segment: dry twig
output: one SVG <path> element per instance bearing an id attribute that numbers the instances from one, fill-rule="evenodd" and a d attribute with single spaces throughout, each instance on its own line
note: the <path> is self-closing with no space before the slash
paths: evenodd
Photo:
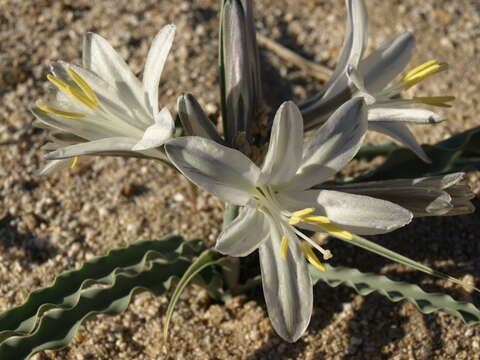
<path id="1" fill-rule="evenodd" d="M 257 40 L 260 46 L 262 46 L 272 51 L 282 58 L 294 65 L 298 67 L 306 72 L 311 76 L 325 82 L 329 79 L 332 73 L 332 70 L 324 66 L 317 64 L 306 59 L 287 48 L 275 41 L 257 32 Z"/>

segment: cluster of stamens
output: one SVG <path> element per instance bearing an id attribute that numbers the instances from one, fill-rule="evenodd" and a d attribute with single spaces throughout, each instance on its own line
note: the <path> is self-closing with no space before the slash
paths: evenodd
<path id="1" fill-rule="evenodd" d="M 440 62 L 435 59 L 424 63 L 410 71 L 405 75 L 403 77 L 400 81 L 401 86 L 406 90 L 410 89 L 412 87 L 425 79 L 430 76 L 436 73 L 447 70 L 449 67 L 448 63 L 444 62 Z M 447 103 L 455 100 L 455 96 L 435 96 L 431 97 L 413 97 L 414 101 L 420 102 L 425 104 L 443 107 L 452 107 Z"/>
<path id="2" fill-rule="evenodd" d="M 67 70 L 71 80 L 75 83 L 78 88 L 70 85 L 58 78 L 50 74 L 46 78 L 61 91 L 77 100 L 90 109 L 94 111 L 98 108 L 99 102 L 98 98 L 95 93 L 85 80 L 77 73 L 73 69 L 69 68 Z M 85 114 L 77 112 L 73 112 L 56 108 L 42 103 L 39 100 L 36 105 L 41 111 L 65 118 L 72 119 L 77 119 L 84 118 Z M 73 158 L 70 168 L 74 168 L 78 162 L 79 157 L 77 156 Z"/>
<path id="3" fill-rule="evenodd" d="M 96 110 L 99 104 L 98 98 L 93 90 L 81 76 L 72 69 L 68 67 L 67 71 L 71 80 L 78 86 L 75 87 L 50 74 L 46 78 L 61 91 L 77 100 L 92 110 Z M 37 107 L 44 112 L 51 113 L 58 116 L 71 119 L 77 119 L 85 117 L 85 114 L 60 109 L 38 102 L 37 103 Z"/>
<path id="4" fill-rule="evenodd" d="M 347 239 L 351 239 L 353 235 L 347 231 L 339 228 L 331 223 L 331 222 L 326 216 L 313 215 L 316 209 L 312 208 L 306 208 L 292 213 L 288 221 L 289 225 L 294 226 L 299 224 L 302 222 L 316 226 L 321 230 L 336 237 Z M 319 270 L 326 271 L 325 267 L 318 258 L 313 250 L 313 247 L 322 254 L 324 261 L 334 257 L 330 251 L 323 248 L 313 240 L 301 232 L 294 228 L 296 235 L 305 240 L 300 246 L 300 249 L 303 253 L 308 261 Z M 288 236 L 283 236 L 280 248 L 282 258 L 286 259 L 288 246 Z"/>

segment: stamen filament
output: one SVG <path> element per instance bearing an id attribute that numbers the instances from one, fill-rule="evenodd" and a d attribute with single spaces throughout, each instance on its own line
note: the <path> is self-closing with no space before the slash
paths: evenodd
<path id="1" fill-rule="evenodd" d="M 325 261 L 326 260 L 327 260 L 333 257 L 333 256 L 330 250 L 326 250 L 324 249 L 318 244 L 300 231 L 294 228 L 295 233 L 300 237 L 303 239 L 321 253 Z"/>
<path id="2" fill-rule="evenodd" d="M 93 103 L 95 107 L 98 106 L 99 101 L 98 98 L 95 93 L 85 80 L 71 68 L 68 68 L 67 71 L 71 78 L 75 83 L 91 101 Z"/>
<path id="3" fill-rule="evenodd" d="M 289 240 L 287 236 L 285 234 L 282 238 L 280 248 L 281 254 L 281 256 L 285 261 L 287 257 L 288 246 Z"/>
<path id="4" fill-rule="evenodd" d="M 73 119 L 78 119 L 83 118 L 86 116 L 83 114 L 74 112 L 70 112 L 66 111 L 50 106 L 37 102 L 36 106 L 42 111 L 66 118 Z"/>
<path id="5" fill-rule="evenodd" d="M 97 105 L 87 96 L 83 93 L 71 86 L 61 80 L 50 74 L 47 77 L 49 81 L 53 84 L 60 90 L 70 95 L 75 98 L 86 106 L 95 111 Z"/>
<path id="6" fill-rule="evenodd" d="M 308 261 L 314 266 L 318 269 L 322 271 L 326 271 L 325 267 L 320 261 L 313 251 L 309 243 L 304 243 L 300 245 L 300 248 L 303 253 Z"/>

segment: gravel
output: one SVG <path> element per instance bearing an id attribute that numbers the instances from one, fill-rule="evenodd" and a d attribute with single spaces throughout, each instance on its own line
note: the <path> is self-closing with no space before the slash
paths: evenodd
<path id="1" fill-rule="evenodd" d="M 87 31 L 94 31 L 106 37 L 122 54 L 136 72 L 140 72 L 151 40 L 160 27 L 173 21 L 177 27 L 177 36 L 161 81 L 161 104 L 174 110 L 176 96 L 185 91 L 193 93 L 211 116 L 219 113 L 216 64 L 218 21 L 218 1 L 112 0 L 96 1 L 0 0 L 0 311 L 21 304 L 31 290 L 51 284 L 56 274 L 79 267 L 82 262 L 116 247 L 142 239 L 150 239 L 173 233 L 215 241 L 219 233 L 222 210 L 221 202 L 194 187 L 170 168 L 149 161 L 115 158 L 95 158 L 81 161 L 77 168 L 43 178 L 35 177 L 35 171 L 45 163 L 41 147 L 48 137 L 45 131 L 32 128 L 33 117 L 27 109 L 45 94 L 49 62 L 60 59 L 78 63 L 81 56 L 82 35 Z M 423 315 L 407 302 L 392 304 L 379 295 L 361 297 L 348 288 L 330 288 L 322 284 L 316 287 L 315 307 L 310 328 L 296 344 L 284 343 L 271 329 L 260 289 L 236 298 L 225 304 L 214 303 L 201 288 L 189 287 L 177 306 L 168 342 L 162 339 L 162 326 L 169 296 L 138 295 L 124 314 L 114 317 L 100 316 L 85 322 L 72 344 L 63 350 L 38 354 L 34 359 L 249 359 L 480 359 L 480 327 L 465 325 L 454 317 L 441 313 Z M 448 121 L 434 126 L 417 126 L 412 128 L 423 142 L 432 143 L 478 124 L 480 84 L 480 4 L 475 0 L 449 1 L 367 0 L 371 22 L 370 50 L 398 32 L 410 30 L 416 34 L 418 41 L 412 67 L 435 57 L 453 65 L 451 70 L 421 84 L 411 91 L 418 95 L 452 94 L 458 97 L 453 108 L 445 111 Z M 334 0 L 314 1 L 265 0 L 256 3 L 258 30 L 307 58 L 329 67 L 334 67 L 344 34 L 344 7 Z M 421 219 L 404 229 L 375 239 L 404 254 L 456 276 L 467 276 L 479 282 L 480 218 L 479 213 L 461 217 Z M 422 284 L 429 290 L 446 290 L 458 298 L 480 303 L 479 296 L 463 293 L 457 288 L 397 265 L 386 262 L 371 254 L 332 242 L 329 246 L 336 255 L 334 262 Z M 314 93 L 323 84 L 268 51 L 262 51 L 262 62 L 265 69 L 265 92 L 274 104 L 292 98 L 300 100 Z M 479 172 L 468 175 L 468 182 L 478 193 L 480 189 Z M 378 144 L 386 140 L 384 136 L 372 135 L 367 140 Z M 361 172 L 363 164 L 351 170 Z"/>

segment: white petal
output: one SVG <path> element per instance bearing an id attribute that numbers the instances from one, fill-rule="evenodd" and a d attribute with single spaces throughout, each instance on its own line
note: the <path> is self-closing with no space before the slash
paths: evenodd
<path id="1" fill-rule="evenodd" d="M 274 185 L 285 183 L 289 181 L 295 174 L 299 166 L 302 157 L 303 139 L 303 120 L 300 112 L 295 104 L 289 101 L 282 104 L 277 111 L 273 124 L 268 151 L 266 155 L 262 169 L 262 174 L 268 183 Z"/>
<path id="2" fill-rule="evenodd" d="M 386 233 L 404 226 L 410 222 L 412 218 L 412 214 L 407 210 L 396 204 L 386 201 L 367 196 L 346 193 L 338 191 L 328 190 L 311 190 L 300 192 L 285 192 L 280 195 L 279 200 L 286 209 L 293 211 L 304 209 L 310 207 L 316 209 L 316 214 L 328 217 L 334 225 L 351 232 L 360 235 L 370 235 Z"/>
<path id="3" fill-rule="evenodd" d="M 367 45 L 368 37 L 368 16 L 364 0 L 347 0 L 347 7 L 349 11 L 351 17 L 352 25 L 352 46 L 349 57 L 348 64 L 357 67 L 362 57 L 364 51 Z"/>
<path id="4" fill-rule="evenodd" d="M 164 144 L 168 139 L 172 138 L 175 127 L 175 125 L 171 115 L 167 108 L 163 108 L 158 114 L 155 119 L 155 123 L 146 129 L 141 140 L 133 146 L 132 151 L 140 151 L 158 147 Z"/>
<path id="5" fill-rule="evenodd" d="M 128 99 L 131 106 L 139 110 L 143 110 L 146 115 L 152 115 L 152 111 L 147 111 L 147 99 L 141 83 L 122 58 L 111 46 L 108 41 L 96 34 L 92 33 L 87 33 L 84 38 L 83 49 L 83 66 L 87 69 L 92 71 L 104 80 L 116 88 L 120 95 L 124 99 Z"/>
<path id="6" fill-rule="evenodd" d="M 163 27 L 155 37 L 149 51 L 145 65 L 143 77 L 143 82 L 144 88 L 148 95 L 151 108 L 154 114 L 158 112 L 158 90 L 160 79 L 165 63 L 173 42 L 175 34 L 175 27 L 172 23 Z"/>
<path id="7" fill-rule="evenodd" d="M 304 332 L 310 321 L 313 303 L 312 284 L 307 265 L 303 255 L 298 246 L 298 240 L 294 234 L 290 234 L 289 245 L 286 260 L 281 257 L 280 243 L 283 235 L 273 223 L 271 235 L 260 247 L 260 260 L 262 276 L 262 284 L 269 317 L 274 328 L 278 335 L 288 342 L 295 342 Z"/>
<path id="8" fill-rule="evenodd" d="M 45 112 L 37 108 L 30 109 L 32 113 L 38 120 L 54 129 L 59 130 L 63 132 L 68 132 L 78 136 L 82 138 L 90 140 L 94 140 L 99 139 L 103 137 L 107 137 L 112 134 L 105 129 L 100 127 L 92 126 L 92 124 L 84 121 L 84 118 L 78 120 L 74 120 L 60 117 Z"/>
<path id="9" fill-rule="evenodd" d="M 431 161 L 420 145 L 419 145 L 414 136 L 405 124 L 401 123 L 388 122 L 380 121 L 373 121 L 368 124 L 370 130 L 380 132 L 389 136 L 398 141 L 407 147 L 415 153 L 422 160 L 427 163 L 431 163 Z"/>
<path id="10" fill-rule="evenodd" d="M 239 257 L 248 255 L 259 247 L 264 240 L 270 235 L 269 223 L 263 213 L 257 210 L 254 203 L 253 204 L 245 206 L 237 217 L 220 235 L 215 245 L 215 249 L 222 254 Z"/>
<path id="11" fill-rule="evenodd" d="M 433 124 L 441 122 L 446 118 L 432 111 L 426 109 L 416 108 L 394 107 L 371 107 L 368 112 L 368 121 L 404 122 L 422 124 Z"/>
<path id="12" fill-rule="evenodd" d="M 87 155 L 101 153 L 105 153 L 124 151 L 129 151 L 135 143 L 137 139 L 125 137 L 113 137 L 111 138 L 106 138 L 98 140 L 81 143 L 61 148 L 46 155 L 46 159 L 62 159 L 77 156 Z"/>
<path id="13" fill-rule="evenodd" d="M 198 137 L 180 137 L 169 141 L 164 145 L 168 156 L 174 165 L 188 178 L 193 182 L 207 191 L 217 196 L 226 201 L 236 205 L 245 205 L 250 199 L 250 193 L 254 190 L 260 175 L 260 169 L 249 159 L 239 151 L 220 145 L 211 140 Z"/>
<path id="14" fill-rule="evenodd" d="M 346 33 L 340 57 L 333 74 L 320 93 L 319 93 L 299 106 L 304 117 L 306 129 L 311 129 L 315 126 L 325 121 L 328 116 L 339 106 L 349 99 L 351 95 L 347 74 L 347 70 L 349 66 L 357 68 L 366 47 L 368 39 L 368 17 L 364 1 L 362 0 L 346 0 L 347 12 L 347 18 Z"/>
<path id="15" fill-rule="evenodd" d="M 415 45 L 415 39 L 413 35 L 407 32 L 398 36 L 392 41 L 387 42 L 378 49 L 372 53 L 365 59 L 360 62 L 359 69 L 364 78 L 365 86 L 370 92 L 375 93 L 384 89 L 395 77 L 401 73 L 410 61 Z"/>
<path id="16" fill-rule="evenodd" d="M 340 107 L 321 128 L 316 131 L 309 140 L 303 154 L 302 164 L 297 174 L 287 186 L 291 189 L 306 189 L 314 185 L 321 183 L 344 167 L 356 154 L 361 144 L 367 129 L 367 116 L 366 107 L 362 99 L 357 98 L 349 101 Z"/>

